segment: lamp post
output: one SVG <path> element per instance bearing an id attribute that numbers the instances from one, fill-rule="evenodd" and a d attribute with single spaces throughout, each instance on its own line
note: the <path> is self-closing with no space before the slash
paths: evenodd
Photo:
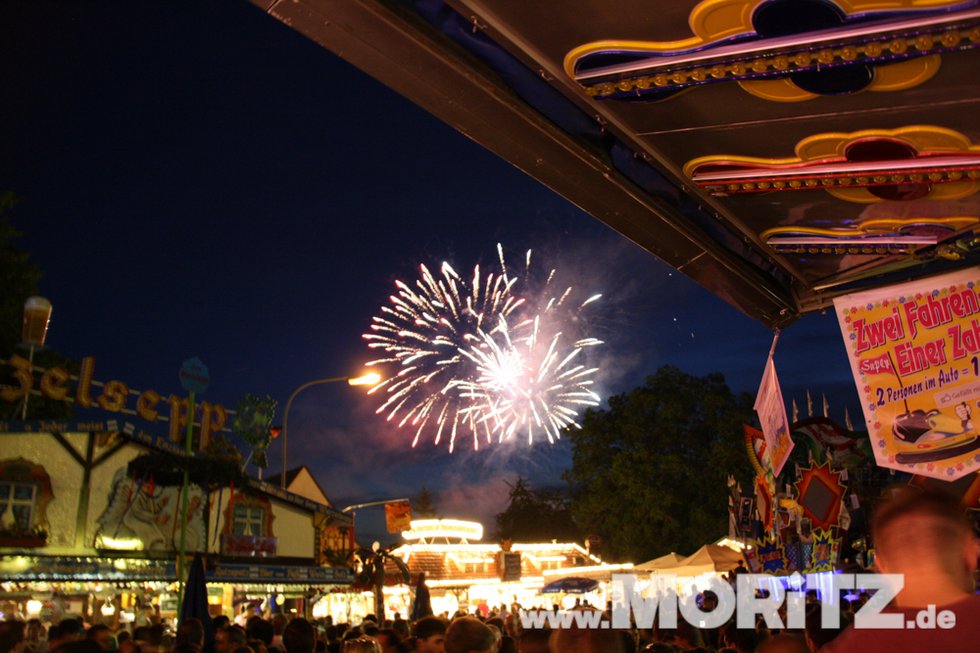
<path id="1" fill-rule="evenodd" d="M 374 386 L 382 380 L 378 373 L 369 373 L 357 377 L 343 376 L 319 379 L 307 382 L 295 389 L 288 399 L 284 412 L 282 435 L 282 464 L 281 487 L 286 489 L 288 419 L 290 408 L 295 397 L 304 390 L 313 386 L 346 381 L 349 385 L 356 386 L 361 385 Z"/>

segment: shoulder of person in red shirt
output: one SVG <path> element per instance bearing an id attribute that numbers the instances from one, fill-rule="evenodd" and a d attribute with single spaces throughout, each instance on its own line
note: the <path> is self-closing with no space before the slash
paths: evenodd
<path id="1" fill-rule="evenodd" d="M 980 643 L 980 596 L 975 595 L 957 602 L 935 607 L 934 616 L 945 610 L 951 610 L 956 616 L 955 626 L 947 629 L 938 628 L 934 622 L 929 629 L 907 627 L 909 623 L 914 621 L 921 608 L 912 608 L 900 610 L 888 609 L 887 613 L 901 612 L 905 617 L 906 629 L 859 629 L 851 626 L 835 639 L 819 649 L 819 653 L 876 653 L 880 652 L 899 653 L 904 651 L 938 653 L 960 653 L 977 649 Z"/>

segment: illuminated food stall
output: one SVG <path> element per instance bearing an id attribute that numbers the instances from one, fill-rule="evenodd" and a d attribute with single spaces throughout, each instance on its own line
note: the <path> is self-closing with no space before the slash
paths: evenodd
<path id="1" fill-rule="evenodd" d="M 552 573 L 563 573 L 576 568 L 603 566 L 599 559 L 578 543 L 560 542 L 519 543 L 515 542 L 483 543 L 484 530 L 480 523 L 453 519 L 426 519 L 411 521 L 411 529 L 402 533 L 406 543 L 391 552 L 406 562 L 414 583 L 423 572 L 431 595 L 432 608 L 435 614 L 454 614 L 459 610 L 484 612 L 502 606 L 509 608 L 516 602 L 525 608 L 537 606 L 551 607 L 556 596 L 540 593 Z M 404 615 L 409 613 L 413 596 L 413 587 L 401 584 L 385 586 L 386 609 L 392 614 L 397 611 Z"/>

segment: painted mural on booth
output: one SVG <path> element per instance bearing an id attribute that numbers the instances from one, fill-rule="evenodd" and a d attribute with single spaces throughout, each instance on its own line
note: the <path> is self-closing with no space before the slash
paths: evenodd
<path id="1" fill-rule="evenodd" d="M 96 549 L 135 550 L 163 552 L 178 550 L 180 537 L 180 501 L 181 485 L 157 485 L 152 476 L 141 478 L 127 474 L 127 467 L 116 470 L 111 486 L 108 504 L 99 519 L 95 542 Z M 204 550 L 206 546 L 204 518 L 205 495 L 197 485 L 189 484 L 186 545 L 188 551 Z"/>

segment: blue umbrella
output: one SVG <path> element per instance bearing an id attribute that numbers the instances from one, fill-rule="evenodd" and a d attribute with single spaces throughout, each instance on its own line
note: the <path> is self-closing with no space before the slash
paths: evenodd
<path id="1" fill-rule="evenodd" d="M 590 592 L 594 590 L 598 587 L 598 581 L 591 579 L 579 577 L 566 577 L 554 581 L 546 585 L 541 589 L 541 593 L 545 594 L 554 593 L 565 593 L 580 594 Z"/>
<path id="2" fill-rule="evenodd" d="M 184 590 L 183 602 L 180 611 L 180 618 L 182 622 L 186 619 L 192 617 L 201 621 L 205 637 L 204 650 L 209 651 L 213 649 L 214 632 L 208 604 L 208 595 L 202 554 L 196 553 L 190 566 Z"/>

